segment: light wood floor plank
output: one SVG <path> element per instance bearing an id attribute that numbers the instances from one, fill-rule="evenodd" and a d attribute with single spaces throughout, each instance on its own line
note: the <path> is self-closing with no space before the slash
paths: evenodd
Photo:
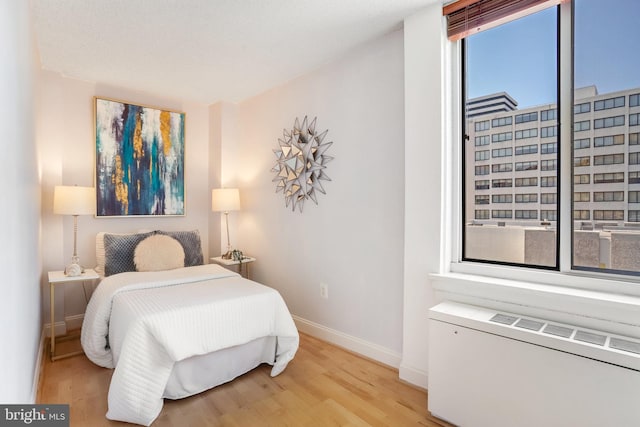
<path id="1" fill-rule="evenodd" d="M 428 413 L 426 392 L 399 381 L 397 371 L 366 359 L 317 339 L 301 334 L 300 348 L 295 358 L 283 373 L 276 377 L 270 377 L 271 366 L 263 365 L 229 383 L 191 397 L 174 401 L 166 399 L 163 410 L 152 426 L 159 427 L 185 426 L 228 427 L 315 427 L 320 426 L 361 427 L 408 426 L 449 427 L 447 423 L 433 417 Z M 108 427 L 126 425 L 106 419 L 107 397 L 112 371 L 96 366 L 83 355 L 51 362 L 45 359 L 37 403 L 70 403 L 70 426 Z"/>

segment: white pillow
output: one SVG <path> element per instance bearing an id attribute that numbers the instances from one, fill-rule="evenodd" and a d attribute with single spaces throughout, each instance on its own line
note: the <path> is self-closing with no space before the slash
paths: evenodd
<path id="1" fill-rule="evenodd" d="M 158 271 L 167 270 L 184 267 L 185 259 L 185 253 L 183 248 L 179 241 L 172 237 L 166 235 L 156 234 L 148 237 L 141 241 L 136 247 L 134 253 L 134 263 L 137 271 Z"/>

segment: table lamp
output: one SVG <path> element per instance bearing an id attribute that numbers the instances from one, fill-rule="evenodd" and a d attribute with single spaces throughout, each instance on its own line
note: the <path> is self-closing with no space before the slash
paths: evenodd
<path id="1" fill-rule="evenodd" d="M 240 209 L 240 205 L 239 190 L 235 188 L 212 189 L 212 211 L 217 212 L 222 212 L 225 214 L 225 218 L 227 237 L 227 252 L 221 256 L 224 259 L 232 259 L 232 249 L 229 238 L 229 232 L 228 217 L 229 211 L 236 211 Z"/>

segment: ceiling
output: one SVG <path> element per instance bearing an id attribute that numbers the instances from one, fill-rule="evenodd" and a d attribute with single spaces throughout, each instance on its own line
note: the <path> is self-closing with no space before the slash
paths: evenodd
<path id="1" fill-rule="evenodd" d="M 60 73 L 68 77 L 156 94 L 178 99 L 210 104 L 220 101 L 238 102 L 311 71 L 345 54 L 359 45 L 402 27 L 403 19 L 429 4 L 441 0 L 64 0 L 33 0 L 35 29 L 42 68 Z"/>

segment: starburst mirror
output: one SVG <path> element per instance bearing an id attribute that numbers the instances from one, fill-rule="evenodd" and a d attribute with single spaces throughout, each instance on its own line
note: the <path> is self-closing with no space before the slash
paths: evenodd
<path id="1" fill-rule="evenodd" d="M 316 132 L 316 117 L 310 123 L 305 116 L 301 124 L 297 117 L 291 131 L 283 129 L 283 139 L 278 139 L 279 148 L 273 150 L 276 156 L 276 164 L 272 170 L 277 175 L 273 180 L 276 184 L 276 192 L 282 191 L 284 195 L 286 208 L 290 205 L 293 211 L 297 208 L 302 212 L 305 200 L 310 199 L 317 203 L 317 192 L 326 194 L 321 182 L 331 180 L 325 173 L 326 164 L 334 158 L 325 154 L 332 142 L 322 143 L 328 131 Z"/>

